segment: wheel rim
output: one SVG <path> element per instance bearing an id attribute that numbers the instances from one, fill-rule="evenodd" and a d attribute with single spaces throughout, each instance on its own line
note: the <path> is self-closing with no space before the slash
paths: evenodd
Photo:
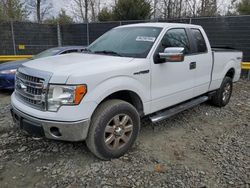
<path id="1" fill-rule="evenodd" d="M 133 123 L 131 119 L 128 115 L 124 114 L 121 114 L 117 115 L 110 120 L 105 129 L 104 136 L 105 140 L 105 144 L 109 149 L 114 150 L 119 149 L 125 146 L 129 141 L 131 137 L 133 130 Z"/>
<path id="2" fill-rule="evenodd" d="M 231 92 L 231 87 L 230 83 L 227 83 L 224 88 L 224 90 L 222 96 L 223 98 L 222 99 L 224 102 L 228 100 L 230 98 Z"/>

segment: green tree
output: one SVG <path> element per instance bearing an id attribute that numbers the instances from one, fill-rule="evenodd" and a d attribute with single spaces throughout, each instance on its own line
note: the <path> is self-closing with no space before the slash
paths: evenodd
<path id="1" fill-rule="evenodd" d="M 17 21 L 22 21 L 26 20 L 28 16 L 28 12 L 25 9 L 24 2 L 23 2 L 20 0 L 0 0 L 0 7 L 2 7 L 0 11 L 2 15 L 3 16 L 1 16 L 4 21 L 8 21 L 12 20 Z"/>
<path id="2" fill-rule="evenodd" d="M 240 15 L 249 15 L 250 13 L 250 0 L 241 0 L 237 6 L 237 11 L 238 11 Z"/>
<path id="3" fill-rule="evenodd" d="M 55 24 L 59 23 L 61 25 L 65 24 L 69 24 L 74 23 L 73 18 L 68 15 L 67 14 L 65 10 L 63 9 L 62 8 L 58 16 L 57 17 L 53 17 L 50 19 L 45 20 L 45 23 L 51 24 Z"/>
<path id="4" fill-rule="evenodd" d="M 57 19 L 60 24 L 70 24 L 74 22 L 72 17 L 71 17 L 68 15 L 67 14 L 65 10 L 63 9 L 62 8 L 59 14 Z"/>
<path id="5" fill-rule="evenodd" d="M 118 1 L 114 7 L 113 11 L 113 15 L 115 20 L 140 20 L 149 19 L 151 15 L 151 7 L 150 3 L 145 0 L 118 0 Z"/>
<path id="6" fill-rule="evenodd" d="M 99 12 L 98 16 L 98 20 L 101 21 L 112 21 L 113 19 L 113 15 L 112 11 L 111 11 L 107 9 L 109 8 L 105 7 Z"/>

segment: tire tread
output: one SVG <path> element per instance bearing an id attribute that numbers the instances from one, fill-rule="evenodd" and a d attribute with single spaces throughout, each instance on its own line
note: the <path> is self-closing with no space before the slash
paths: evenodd
<path id="1" fill-rule="evenodd" d="M 98 123 L 102 118 L 103 120 L 103 116 L 113 108 L 116 106 L 118 109 L 120 105 L 124 105 L 125 104 L 129 106 L 137 113 L 137 114 L 139 118 L 139 115 L 137 111 L 134 106 L 133 106 L 129 103 L 125 101 L 117 99 L 111 99 L 113 100 L 108 100 L 100 104 L 100 105 L 96 110 L 94 113 L 94 114 L 91 119 L 91 123 L 88 135 L 86 141 L 86 143 L 90 151 L 99 158 L 103 160 L 108 160 L 110 159 L 105 157 L 100 153 L 99 153 L 96 147 L 95 140 L 95 132 L 97 128 L 98 130 Z"/>

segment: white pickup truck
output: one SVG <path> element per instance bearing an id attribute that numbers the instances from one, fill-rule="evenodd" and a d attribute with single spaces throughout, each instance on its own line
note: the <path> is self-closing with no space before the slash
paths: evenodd
<path id="1" fill-rule="evenodd" d="M 111 30 L 92 43 L 83 54 L 71 54 L 46 58 L 30 61 L 18 69 L 16 76 L 16 86 L 11 98 L 12 107 L 11 112 L 15 123 L 32 136 L 67 141 L 86 141 L 88 148 L 98 157 L 105 160 L 119 157 L 126 153 L 136 140 L 140 129 L 140 118 L 146 116 L 153 122 L 157 122 L 167 118 L 177 113 L 209 100 L 213 104 L 219 107 L 227 105 L 231 97 L 233 82 L 240 80 L 242 52 L 222 48 L 212 49 L 208 39 L 202 27 L 196 25 L 161 23 L 144 23 L 117 27 Z"/>

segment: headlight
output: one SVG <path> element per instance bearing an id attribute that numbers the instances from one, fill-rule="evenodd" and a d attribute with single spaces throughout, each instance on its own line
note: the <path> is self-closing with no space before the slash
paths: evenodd
<path id="1" fill-rule="evenodd" d="M 8 70 L 4 70 L 0 71 L 0 74 L 15 74 L 17 70 L 18 69 L 10 69 Z"/>
<path id="2" fill-rule="evenodd" d="M 63 105 L 76 105 L 80 104 L 81 101 L 84 96 L 87 92 L 87 86 L 85 85 L 70 86 L 64 85 L 50 85 L 49 88 L 48 96 L 47 101 L 48 111 L 52 111 L 55 112 Z"/>

